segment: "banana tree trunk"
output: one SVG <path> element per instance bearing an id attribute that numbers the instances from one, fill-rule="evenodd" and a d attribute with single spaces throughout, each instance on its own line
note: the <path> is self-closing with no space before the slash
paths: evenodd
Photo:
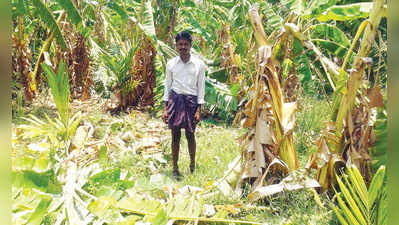
<path id="1" fill-rule="evenodd" d="M 13 71 L 16 76 L 15 79 L 23 84 L 25 93 L 25 97 L 27 101 L 31 101 L 34 96 L 34 91 L 32 90 L 32 86 L 31 81 L 32 83 L 31 75 L 32 53 L 29 47 L 29 40 L 25 40 L 24 25 L 22 16 L 18 16 L 17 20 L 18 32 L 12 35 L 12 38 L 14 42 L 15 50 L 12 55 L 13 61 Z"/>
<path id="2" fill-rule="evenodd" d="M 37 89 L 36 79 L 39 72 L 40 65 L 41 63 L 44 59 L 44 53 L 48 51 L 52 43 L 55 36 L 55 33 L 53 32 L 52 31 L 50 35 L 44 43 L 42 47 L 39 55 L 37 59 L 33 73 L 30 74 L 31 84 L 30 82 L 32 92 L 35 93 Z M 57 20 L 57 24 L 58 23 L 64 19 L 66 14 L 64 13 L 66 12 L 62 12 L 62 13 Z"/>
<path id="3" fill-rule="evenodd" d="M 367 57 L 374 42 L 377 29 L 383 15 L 384 11 L 384 0 L 374 0 L 374 5 L 373 10 L 370 14 L 370 25 L 366 27 L 362 41 L 360 44 L 360 49 L 354 61 L 353 66 L 352 72 L 347 83 L 346 88 L 347 90 L 340 104 L 336 121 L 336 133 L 337 137 L 341 137 L 344 124 L 344 119 L 351 111 L 353 109 L 356 95 L 362 81 L 366 66 L 368 60 L 364 58 Z M 343 149 L 338 146 L 337 145 L 338 149 Z M 342 142 L 338 144 L 342 146 Z"/>
<path id="4" fill-rule="evenodd" d="M 244 115 L 247 117 L 242 120 L 242 126 L 250 129 L 243 139 L 243 146 L 247 146 L 243 149 L 244 161 L 244 165 L 240 180 L 256 178 L 252 186 L 253 189 L 262 185 L 265 179 L 269 182 L 276 179 L 280 179 L 282 175 L 298 168 L 298 162 L 293 143 L 294 114 L 296 107 L 296 103 L 285 103 L 283 93 L 279 79 L 279 75 L 272 59 L 272 49 L 267 40 L 258 12 L 256 4 L 249 11 L 249 16 L 254 32 L 258 49 L 257 56 L 255 60 L 257 71 L 253 78 L 253 82 L 248 91 L 250 98 L 240 116 Z M 267 174 L 270 168 L 271 173 Z"/>

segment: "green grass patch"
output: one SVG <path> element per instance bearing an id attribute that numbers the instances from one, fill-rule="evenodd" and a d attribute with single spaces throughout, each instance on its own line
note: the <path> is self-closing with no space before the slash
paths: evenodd
<path id="1" fill-rule="evenodd" d="M 329 116 L 330 111 L 330 107 L 327 100 L 321 100 L 316 97 L 306 95 L 303 97 L 298 99 L 298 111 L 296 115 L 296 121 L 297 125 L 294 130 L 294 142 L 297 153 L 299 160 L 300 168 L 304 168 L 305 165 L 310 155 L 317 150 L 316 141 L 320 136 L 320 132 L 325 126 Z"/>
<path id="2" fill-rule="evenodd" d="M 196 169 L 193 175 L 189 173 L 189 168 L 190 158 L 189 158 L 187 142 L 183 131 L 182 134 L 179 161 L 179 167 L 184 177 L 184 179 L 180 182 L 184 185 L 202 186 L 208 182 L 213 181 L 223 176 L 224 172 L 227 168 L 227 165 L 231 162 L 242 152 L 236 140 L 241 135 L 245 132 L 241 129 L 217 127 L 213 128 L 203 128 L 199 127 L 196 133 L 197 152 L 196 155 Z M 169 163 L 168 170 L 172 172 L 172 163 Z M 167 154 L 171 154 L 171 150 L 169 145 Z"/>

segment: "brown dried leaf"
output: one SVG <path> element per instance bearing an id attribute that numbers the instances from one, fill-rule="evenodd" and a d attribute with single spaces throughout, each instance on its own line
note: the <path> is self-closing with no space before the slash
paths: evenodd
<path id="1" fill-rule="evenodd" d="M 274 184 L 257 188 L 247 196 L 250 201 L 256 201 L 260 199 L 280 192 L 285 191 L 289 191 L 301 189 L 306 188 L 311 188 L 320 187 L 320 184 L 315 180 L 304 175 L 297 173 L 294 172 L 285 178 L 278 184 Z"/>
<path id="2" fill-rule="evenodd" d="M 295 123 L 295 116 L 296 106 L 296 102 L 292 102 L 288 103 L 284 103 L 283 108 L 282 125 L 284 134 L 286 134 L 290 132 L 294 127 Z"/>
<path id="3" fill-rule="evenodd" d="M 245 128 L 252 128 L 254 126 L 255 122 L 255 119 L 257 119 L 253 117 L 249 117 L 247 118 L 246 118 L 241 121 L 241 125 Z"/>
<path id="4" fill-rule="evenodd" d="M 216 205 L 214 206 L 217 211 L 223 210 L 234 215 L 239 214 L 241 210 L 240 211 L 241 204 L 235 204 L 231 205 Z"/>
<path id="5" fill-rule="evenodd" d="M 379 107 L 383 108 L 384 106 L 383 97 L 381 93 L 381 90 L 379 86 L 375 86 L 375 87 L 369 90 L 368 93 L 368 97 L 370 100 L 369 107 L 371 108 L 375 107 Z"/>
<path id="6" fill-rule="evenodd" d="M 317 159 L 318 157 L 318 162 L 320 162 L 321 164 L 318 163 L 318 168 L 319 168 L 323 166 L 327 163 L 328 163 L 331 157 L 331 153 L 327 144 L 324 138 L 320 138 L 317 142 L 318 148 Z"/>
<path id="7" fill-rule="evenodd" d="M 313 153 L 312 153 L 305 167 L 305 169 L 309 170 L 312 169 L 318 169 L 317 162 L 317 154 Z"/>
<path id="8" fill-rule="evenodd" d="M 258 129 L 258 125 L 256 125 L 256 131 L 254 139 L 255 156 L 256 164 L 256 169 L 257 171 L 261 171 L 260 167 L 261 168 L 265 168 L 266 167 L 265 158 L 262 145 L 261 144 L 260 140 L 262 135 L 262 130 Z"/>

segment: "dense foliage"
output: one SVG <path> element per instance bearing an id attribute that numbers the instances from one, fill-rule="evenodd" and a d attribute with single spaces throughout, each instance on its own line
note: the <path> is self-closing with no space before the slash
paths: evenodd
<path id="1" fill-rule="evenodd" d="M 252 223 L 234 218 L 235 213 L 226 206 L 219 207 L 216 214 L 203 213 L 211 207 L 205 203 L 207 195 L 221 192 L 225 197 L 238 196 L 252 202 L 267 199 L 279 192 L 309 188 L 320 206 L 320 196 L 327 198 L 335 195 L 330 203 L 340 222 L 350 224 L 386 224 L 385 178 L 387 122 L 386 104 L 387 60 L 387 8 L 383 0 L 366 1 L 354 0 L 175 0 L 171 1 L 153 0 L 52 0 L 12 0 L 13 41 L 12 62 L 13 150 L 13 224 L 134 224 L 136 220 L 165 225 L 169 221 L 216 221 L 230 223 Z M 142 148 L 151 141 L 141 137 L 143 133 L 127 134 L 125 128 L 153 132 L 159 131 L 135 127 L 129 117 L 115 117 L 139 108 L 158 117 L 163 106 L 162 100 L 164 72 L 167 60 L 178 54 L 174 49 L 174 36 L 183 29 L 191 32 L 194 38 L 192 53 L 197 55 L 207 64 L 206 79 L 206 103 L 201 114 L 206 122 L 220 122 L 244 128 L 244 135 L 239 138 L 242 154 L 233 160 L 223 177 L 206 185 L 198 192 L 174 191 L 168 176 L 137 167 L 127 173 L 115 166 L 127 151 L 138 163 L 143 162 L 137 149 L 126 148 L 125 144 L 137 139 L 143 142 Z M 99 107 L 111 112 L 115 120 L 90 117 L 88 108 L 74 106 L 86 103 L 88 107 Z M 54 109 L 40 115 L 34 113 L 38 104 L 44 100 L 44 106 Z M 152 155 L 151 165 L 165 161 L 162 157 Z M 135 173 L 151 175 L 151 179 L 136 179 Z M 105 120 L 106 124 L 96 128 Z"/>

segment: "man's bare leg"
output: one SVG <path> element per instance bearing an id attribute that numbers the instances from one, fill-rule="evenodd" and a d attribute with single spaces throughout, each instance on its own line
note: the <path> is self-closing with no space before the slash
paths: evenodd
<path id="1" fill-rule="evenodd" d="M 195 163 L 196 145 L 195 137 L 194 133 L 188 132 L 190 131 L 185 130 L 185 133 L 188 144 L 188 148 L 190 157 L 190 172 L 193 173 L 195 169 Z"/>
<path id="2" fill-rule="evenodd" d="M 179 180 L 180 172 L 179 174 L 178 167 L 179 150 L 180 144 L 181 132 L 180 128 L 176 128 L 178 129 L 172 129 L 172 151 L 173 169 L 173 174 L 176 179 Z"/>

